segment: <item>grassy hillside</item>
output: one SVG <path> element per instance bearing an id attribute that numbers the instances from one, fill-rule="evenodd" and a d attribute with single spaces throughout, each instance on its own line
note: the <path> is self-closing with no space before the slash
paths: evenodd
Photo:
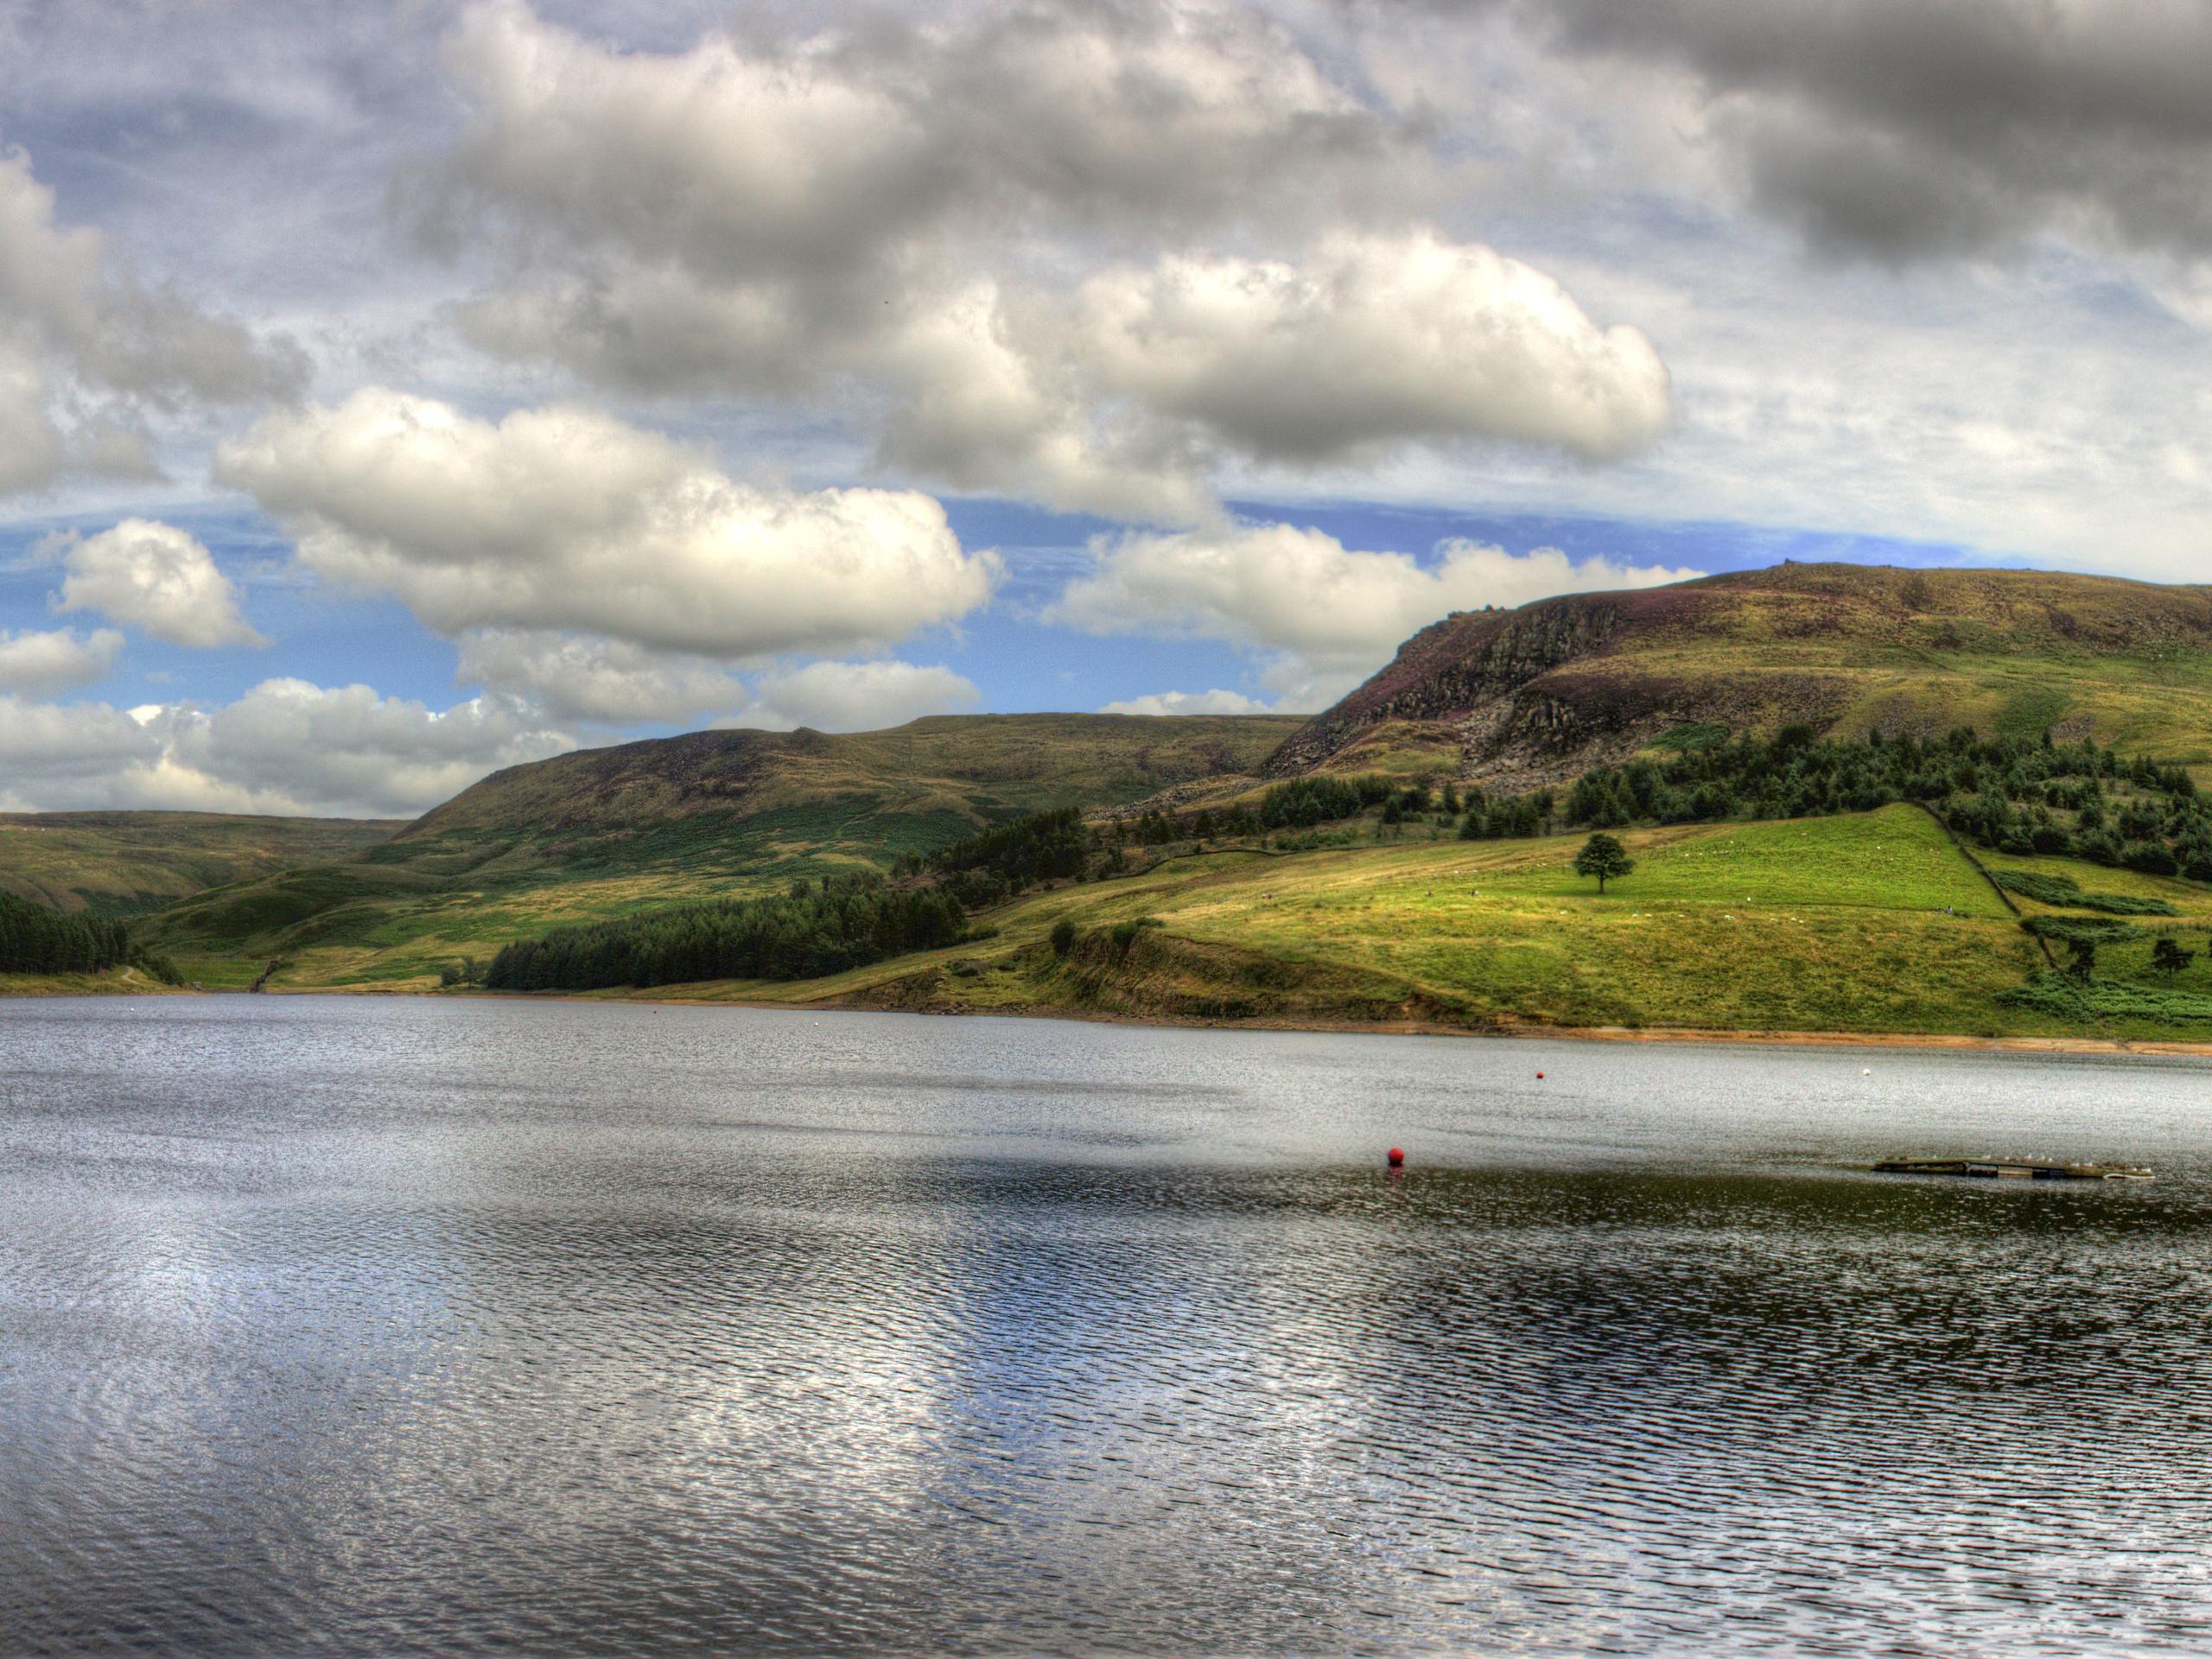
<path id="1" fill-rule="evenodd" d="M 1686 731 L 1770 730 L 1796 721 L 1840 732 L 1936 734 L 1962 725 L 1992 734 L 2081 736 L 2195 767 L 2212 763 L 2212 587 L 2173 587 L 2037 571 L 1918 571 L 1847 564 L 1783 565 L 1651 590 L 1558 597 L 1513 610 L 1456 613 L 1408 639 L 1392 663 L 1294 737 L 1270 764 L 1278 776 L 1320 765 L 1363 771 L 1402 750 L 1452 754 L 1462 776 L 1521 783 L 1556 780 Z"/>
<path id="2" fill-rule="evenodd" d="M 128 965 L 96 974 L 24 975 L 0 973 L 0 996 L 70 996 L 89 995 L 187 995 L 188 988 L 168 986 L 138 968 Z"/>
<path id="3" fill-rule="evenodd" d="M 1905 806 L 1872 813 L 1820 819 L 1624 832 L 1638 868 L 1601 897 L 1570 868 L 1579 836 L 1514 842 L 1402 841 L 1276 856 L 1244 853 L 1173 859 L 1143 875 L 1039 893 L 988 916 L 997 938 L 820 982 L 727 982 L 653 995 L 974 1011 L 1051 1011 L 1262 1022 L 1414 1020 L 1451 1027 L 1541 1026 L 2212 1039 L 2212 1020 L 2059 1018 L 2007 1001 L 2044 959 L 1989 882 L 1927 813 Z M 2086 887 L 2143 892 L 2173 902 L 2179 919 L 2157 924 L 2200 949 L 2212 935 L 2212 891 L 2057 860 L 2005 860 L 2009 865 L 2078 874 Z M 2100 974 L 2200 999 L 2212 1016 L 2212 968 L 2201 955 L 2177 982 L 2152 974 L 2147 928 L 2142 944 L 2105 954 Z M 1054 922 L 1073 921 L 1078 939 L 1064 958 L 1048 943 Z"/>
<path id="4" fill-rule="evenodd" d="M 900 855 L 926 853 L 999 819 L 1052 805 L 1114 806 L 1217 774 L 1250 774 L 1301 722 L 1291 717 L 1158 718 L 1046 715 L 928 718 L 888 732 L 832 736 L 816 733 L 710 732 L 588 751 L 497 773 L 360 855 L 211 890 L 148 919 L 144 938 L 207 985 L 247 984 L 274 958 L 285 958 L 278 985 L 422 987 L 460 957 L 487 957 L 510 939 L 556 926 L 707 897 L 775 889 L 796 877 L 893 863 Z"/>
<path id="5" fill-rule="evenodd" d="M 0 814 L 0 890 L 65 911 L 88 909 L 110 915 L 143 912 L 219 885 L 264 876 L 306 864 L 351 858 L 387 840 L 405 825 L 403 821 L 268 817 L 168 811 Z"/>

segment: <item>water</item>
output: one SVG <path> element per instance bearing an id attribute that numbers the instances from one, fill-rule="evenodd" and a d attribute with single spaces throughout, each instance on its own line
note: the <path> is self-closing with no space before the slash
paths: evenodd
<path id="1" fill-rule="evenodd" d="M 2191 1063 L 1929 1053 L 1579 1046 L 566 1004 L 237 997 L 0 1004 L 0 1649 L 11 1654 L 793 1652 L 2199 1653 L 2211 1647 L 2212 1073 Z M 2157 1166 L 2155 1185 L 2020 1188 L 1870 1177 L 1847 1166 L 1895 1153 L 2114 1157 Z"/>

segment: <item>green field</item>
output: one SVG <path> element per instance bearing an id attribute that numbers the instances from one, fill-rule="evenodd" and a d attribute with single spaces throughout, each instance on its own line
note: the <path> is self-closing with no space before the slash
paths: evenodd
<path id="1" fill-rule="evenodd" d="M 1277 1023 L 1408 1020 L 1440 1025 L 2212 1039 L 2212 1022 L 2056 1018 L 2003 1001 L 2044 959 L 1988 882 L 1925 812 L 1898 806 L 1865 816 L 1626 832 L 1638 868 L 1601 897 L 1570 868 L 1579 836 L 1491 842 L 1406 841 L 1278 856 L 1246 852 L 1174 859 L 1138 877 L 1070 887 L 1026 899 L 987 917 L 997 938 L 827 980 L 794 983 L 727 982 L 650 995 L 975 1011 L 1041 1011 Z M 2124 880 L 2176 898 L 2184 918 L 2160 928 L 2212 928 L 2212 897 L 2200 889 L 2073 864 L 2084 886 L 2115 888 Z M 2148 929 L 2141 946 L 2107 954 L 2099 972 L 2150 983 Z M 2179 980 L 2181 989 L 2212 996 L 2212 969 L 2200 957 Z M 1067 916 L 1080 935 L 1065 960 L 1046 942 L 1053 923 Z M 1154 925 L 1116 938 L 1116 925 L 1149 917 Z"/>
<path id="2" fill-rule="evenodd" d="M 0 974 L 0 996 L 29 996 L 105 995 L 184 995 L 188 988 L 166 986 L 138 969 L 128 966 L 98 974 L 67 974 L 38 975 Z"/>

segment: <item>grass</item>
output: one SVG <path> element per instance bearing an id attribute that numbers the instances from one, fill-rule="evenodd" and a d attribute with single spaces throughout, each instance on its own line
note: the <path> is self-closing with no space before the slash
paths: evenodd
<path id="1" fill-rule="evenodd" d="M 76 995 L 97 994 L 181 995 L 188 988 L 166 986 L 139 969 L 127 966 L 97 974 L 63 974 L 44 975 L 0 974 L 0 997 Z"/>
<path id="2" fill-rule="evenodd" d="M 1622 836 L 1637 867 L 1602 894 L 1570 868 L 1580 836 L 1492 842 L 1349 833 L 1341 844 L 1287 853 L 1238 849 L 1171 858 L 1135 875 L 1037 893 L 977 918 L 990 937 L 824 980 L 791 983 L 731 982 L 652 992 L 656 996 L 980 1011 L 1060 1012 L 1284 1024 L 1404 1020 L 1474 1028 L 1510 1026 L 2202 1039 L 2196 999 L 2212 998 L 2212 960 L 2201 953 L 2177 979 L 2151 969 L 2150 946 L 2160 930 L 2212 939 L 2212 891 L 2054 858 L 1992 861 L 2171 903 L 2181 914 L 2100 953 L 2094 992 L 2034 990 L 2045 962 L 2013 910 L 1927 813 L 1894 806 L 1869 815 L 1634 830 Z M 267 924 L 253 952 L 194 950 L 165 938 L 186 975 L 212 987 L 246 984 L 273 954 L 288 958 L 278 987 L 427 990 L 442 966 L 548 928 L 727 891 L 734 877 L 696 849 L 658 868 L 570 881 L 549 872 L 488 885 L 459 877 L 420 888 L 421 871 L 378 864 L 293 873 L 285 881 L 321 906 L 296 920 L 264 882 L 203 895 L 178 912 Z M 1047 941 L 1064 916 L 1077 936 L 1064 957 Z M 2019 896 L 2020 912 L 2077 915 Z"/>
<path id="3" fill-rule="evenodd" d="M 2158 877 L 2066 858 L 2022 856 L 1981 850 L 1976 855 L 1998 877 L 2024 876 L 2041 881 L 2069 882 L 2094 892 L 2100 898 L 2115 897 L 2130 904 L 2162 906 L 2140 912 L 2147 915 L 2171 914 L 2184 921 L 2212 924 L 2212 888 L 2177 878 Z M 2032 893 L 2015 891 L 2013 895 L 2020 911 L 2031 914 L 2076 908 L 2080 901 L 2063 906 L 2038 900 Z"/>
<path id="4" fill-rule="evenodd" d="M 302 865 L 354 856 L 387 840 L 404 825 L 393 821 L 267 817 L 165 811 L 0 814 L 0 889 L 60 910 L 123 914 L 143 912 L 217 886 L 275 874 Z"/>
<path id="5" fill-rule="evenodd" d="M 2033 899 L 2048 907 L 2099 912 L 2112 915 L 2174 917 L 2180 913 L 2172 903 L 2164 898 L 2082 890 L 2075 878 L 2002 868 L 1992 872 L 1993 879 L 2008 893 Z"/>
<path id="6" fill-rule="evenodd" d="M 1847 817 L 1625 832 L 1637 869 L 1603 895 L 1570 870 L 1578 836 L 1501 842 L 1411 842 L 1270 857 L 1246 852 L 1172 861 L 1140 876 L 1035 894 L 989 916 L 1001 932 L 992 940 L 800 985 L 732 983 L 687 988 L 675 995 L 799 1003 L 836 1001 L 965 1010 L 1096 1012 L 1275 1022 L 1404 1020 L 1476 1027 L 1502 1025 L 2145 1038 L 2204 1034 L 2143 1004 L 2111 1008 L 2024 1006 L 2012 997 L 2044 959 L 1990 886 L 1925 813 L 1902 807 Z M 2212 971 L 2198 962 L 2176 987 L 2152 976 L 2145 943 L 2100 957 L 2114 982 L 2173 991 L 2212 990 Z M 1046 937 L 1063 915 L 1076 922 L 1079 939 L 1065 959 L 1054 956 Z"/>

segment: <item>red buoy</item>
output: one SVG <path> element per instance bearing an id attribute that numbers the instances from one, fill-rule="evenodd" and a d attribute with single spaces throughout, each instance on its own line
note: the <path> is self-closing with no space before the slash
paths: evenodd
<path id="1" fill-rule="evenodd" d="M 1395 1147 L 1389 1149 L 1387 1159 L 1389 1166 L 1394 1168 L 1403 1166 L 1404 1154 L 1401 1148 Z"/>
<path id="2" fill-rule="evenodd" d="M 1537 1079 L 1541 1080 L 1544 1078 L 1545 1075 L 1544 1071 L 1539 1071 L 1535 1075 Z"/>

